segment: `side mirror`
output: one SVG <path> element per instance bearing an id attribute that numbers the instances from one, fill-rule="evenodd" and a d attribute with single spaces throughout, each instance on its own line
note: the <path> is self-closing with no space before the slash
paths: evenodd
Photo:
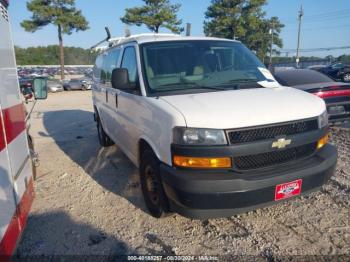
<path id="1" fill-rule="evenodd" d="M 135 86 L 129 82 L 129 74 L 127 69 L 123 68 L 115 68 L 112 72 L 111 82 L 113 88 L 118 89 L 124 90 L 129 89 L 131 90 L 135 88 Z"/>
<path id="2" fill-rule="evenodd" d="M 45 78 L 35 78 L 33 82 L 34 95 L 36 99 L 40 100 L 48 98 L 47 97 L 47 79 Z"/>

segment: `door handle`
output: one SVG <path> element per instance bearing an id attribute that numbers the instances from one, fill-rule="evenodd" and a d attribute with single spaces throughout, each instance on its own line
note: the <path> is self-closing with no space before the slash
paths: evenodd
<path id="1" fill-rule="evenodd" d="M 115 94 L 115 104 L 118 109 L 118 94 Z"/>

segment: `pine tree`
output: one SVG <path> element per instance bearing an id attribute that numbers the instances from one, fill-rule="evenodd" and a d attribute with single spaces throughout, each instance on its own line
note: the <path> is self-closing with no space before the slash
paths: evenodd
<path id="1" fill-rule="evenodd" d="M 255 51 L 260 58 L 264 60 L 266 55 L 269 50 L 271 41 L 270 29 L 274 28 L 272 31 L 274 35 L 274 45 L 282 49 L 283 44 L 282 40 L 279 36 L 281 30 L 284 26 L 276 16 L 269 19 L 266 18 L 266 14 L 262 9 L 263 5 L 268 1 L 264 0 L 212 0 L 205 14 L 204 31 L 206 35 L 226 38 L 231 39 L 238 39 L 250 48 Z"/>
<path id="2" fill-rule="evenodd" d="M 126 11 L 125 16 L 121 17 L 121 21 L 126 24 L 131 25 L 141 26 L 143 24 L 147 26 L 149 30 L 158 33 L 160 28 L 163 27 L 168 29 L 174 33 L 179 33 L 183 31 L 183 27 L 180 27 L 182 20 L 177 18 L 177 13 L 181 5 L 179 4 L 170 4 L 170 0 L 143 0 L 145 3 L 145 5 L 140 7 L 128 8 L 124 11 Z"/>
<path id="3" fill-rule="evenodd" d="M 88 29 L 88 23 L 84 16 L 82 15 L 81 11 L 75 8 L 75 0 L 32 0 L 29 2 L 27 2 L 27 9 L 32 12 L 32 16 L 30 20 L 25 20 L 20 24 L 26 31 L 30 32 L 34 32 L 38 30 L 47 25 L 52 24 L 56 26 L 58 35 L 60 50 L 61 80 L 65 79 L 64 78 L 64 59 L 63 34 L 71 34 L 73 30 L 78 31 L 84 31 Z"/>

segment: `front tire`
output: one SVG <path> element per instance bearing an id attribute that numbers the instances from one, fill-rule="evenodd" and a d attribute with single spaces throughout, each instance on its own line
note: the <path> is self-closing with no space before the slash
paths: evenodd
<path id="1" fill-rule="evenodd" d="M 151 215 L 156 218 L 160 218 L 165 216 L 169 210 L 168 205 L 168 200 L 164 192 L 160 175 L 159 161 L 151 149 L 146 149 L 142 154 L 141 158 L 140 169 L 140 178 L 141 186 L 145 203 Z"/>
<path id="2" fill-rule="evenodd" d="M 102 147 L 107 147 L 113 145 L 113 142 L 105 132 L 103 128 L 102 124 L 98 115 L 97 116 L 97 126 L 98 136 L 99 142 Z"/>

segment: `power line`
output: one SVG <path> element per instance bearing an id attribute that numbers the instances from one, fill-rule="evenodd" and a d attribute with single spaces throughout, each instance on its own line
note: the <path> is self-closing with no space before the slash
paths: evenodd
<path id="1" fill-rule="evenodd" d="M 347 9 L 337 10 L 329 12 L 322 13 L 311 15 L 305 15 L 304 18 L 306 20 L 311 20 L 315 18 L 324 19 L 328 18 L 337 17 L 341 15 L 346 15 L 350 13 L 350 8 Z M 279 18 L 285 22 L 297 22 L 297 19 L 294 17 L 281 17 Z"/>
<path id="2" fill-rule="evenodd" d="M 305 19 L 316 18 L 320 18 L 336 16 L 344 14 L 348 14 L 350 11 L 350 7 L 349 9 L 345 9 L 341 10 L 328 12 L 319 14 L 309 15 L 305 16 Z"/>
<path id="3" fill-rule="evenodd" d="M 310 20 L 304 19 L 304 23 L 309 24 L 318 23 L 322 23 L 331 21 L 342 20 L 350 18 L 350 14 L 346 14 L 344 15 L 335 17 L 323 18 L 316 19 Z M 280 19 L 282 23 L 290 24 L 294 24 L 298 22 L 297 20 L 295 21 L 286 22 L 285 20 L 281 19 Z"/>
<path id="4" fill-rule="evenodd" d="M 312 23 L 328 21 L 341 20 L 341 19 L 350 18 L 350 14 L 343 14 L 345 15 L 341 15 L 334 17 L 323 17 L 311 19 L 305 19 L 306 23 Z"/>
<path id="5" fill-rule="evenodd" d="M 332 29 L 337 28 L 341 28 L 346 27 L 350 28 L 350 24 L 345 24 L 347 25 L 338 25 L 326 26 L 322 27 L 324 26 L 312 27 L 306 27 L 302 28 L 302 31 L 317 30 Z M 281 29 L 285 32 L 286 31 L 295 31 L 295 27 L 293 26 L 294 27 L 290 27 L 286 29 Z"/>
<path id="6" fill-rule="evenodd" d="M 329 47 L 313 48 L 299 49 L 299 52 L 311 52 L 324 51 L 339 50 L 346 49 L 350 49 L 350 46 L 341 46 L 339 47 Z M 293 52 L 295 50 L 293 49 L 282 49 L 280 50 L 277 51 L 283 53 L 289 52 Z"/>

